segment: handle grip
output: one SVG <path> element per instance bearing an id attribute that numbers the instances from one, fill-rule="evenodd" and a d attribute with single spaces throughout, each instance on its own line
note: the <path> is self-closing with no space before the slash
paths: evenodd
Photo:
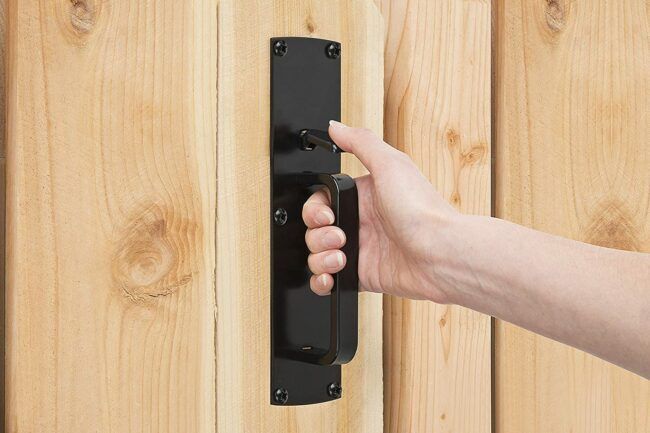
<path id="1" fill-rule="evenodd" d="M 354 356 L 357 349 L 358 339 L 358 271 L 359 227 L 358 194 L 355 181 L 349 176 L 342 174 L 300 174 L 299 178 L 301 183 L 307 186 L 320 185 L 326 186 L 330 192 L 332 209 L 335 216 L 335 224 L 346 233 L 346 243 L 342 250 L 346 255 L 346 265 L 344 269 L 334 275 L 334 284 L 330 297 L 330 340 L 328 349 L 314 348 L 307 352 L 300 350 L 297 354 L 298 359 L 305 362 L 322 365 L 339 365 L 349 362 Z"/>

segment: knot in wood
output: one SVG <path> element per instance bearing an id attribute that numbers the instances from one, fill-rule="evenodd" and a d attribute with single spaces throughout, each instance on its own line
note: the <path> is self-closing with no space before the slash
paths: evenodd
<path id="1" fill-rule="evenodd" d="M 306 25 L 307 31 L 311 34 L 315 33 L 317 28 L 316 23 L 312 16 L 310 15 L 308 15 L 306 19 Z"/>
<path id="2" fill-rule="evenodd" d="M 564 28 L 565 24 L 565 9 L 562 0 L 546 0 L 547 2 L 545 13 L 548 27 L 554 32 L 560 32 Z"/>
<path id="3" fill-rule="evenodd" d="M 182 269 L 184 264 L 180 261 L 181 254 L 178 250 L 178 246 L 188 242 L 184 233 L 179 233 L 168 229 L 168 218 L 159 207 L 153 206 L 147 209 L 129 223 L 120 236 L 113 258 L 113 275 L 123 295 L 134 302 L 171 294 L 191 281 L 191 273 Z"/>
<path id="4" fill-rule="evenodd" d="M 96 19 L 96 9 L 93 0 L 70 0 L 71 3 L 70 8 L 70 18 L 72 27 L 78 32 L 83 34 L 88 33 L 93 29 Z"/>

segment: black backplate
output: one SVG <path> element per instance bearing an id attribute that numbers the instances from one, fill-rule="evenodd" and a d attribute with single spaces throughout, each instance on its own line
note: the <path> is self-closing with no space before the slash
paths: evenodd
<path id="1" fill-rule="evenodd" d="M 287 359 L 286 352 L 300 348 L 327 347 L 329 342 L 330 316 L 330 303 L 328 297 L 319 297 L 309 290 L 310 273 L 307 267 L 308 252 L 304 239 L 306 227 L 301 220 L 302 206 L 312 191 L 286 181 L 289 175 L 306 172 L 335 174 L 340 172 L 340 155 L 318 148 L 311 151 L 300 150 L 299 132 L 303 129 L 327 130 L 329 119 L 340 120 L 341 59 L 327 56 L 327 48 L 332 41 L 309 38 L 288 38 L 272 38 L 270 45 L 271 77 L 271 139 L 272 197 L 270 215 L 272 227 L 271 242 L 271 374 L 270 400 L 272 404 L 299 405 L 316 403 L 333 400 L 327 390 L 330 383 L 341 383 L 341 366 L 323 366 Z M 287 219 L 283 226 L 273 221 L 276 209 L 286 209 Z M 277 389 L 286 390 L 289 399 L 275 399 Z M 274 47 L 278 41 L 284 41 L 286 49 L 279 52 Z"/>

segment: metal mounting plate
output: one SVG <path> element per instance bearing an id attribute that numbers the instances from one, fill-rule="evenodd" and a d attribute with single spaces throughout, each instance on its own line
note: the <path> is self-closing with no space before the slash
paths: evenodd
<path id="1" fill-rule="evenodd" d="M 340 155 L 318 147 L 309 152 L 301 150 L 300 132 L 305 129 L 327 130 L 329 119 L 340 119 L 341 71 L 340 53 L 332 53 L 332 46 L 340 48 L 337 42 L 319 39 L 286 37 L 272 39 L 270 43 L 271 85 L 271 212 L 271 373 L 270 404 L 299 405 L 323 402 L 338 398 L 337 392 L 331 393 L 330 384 L 341 384 L 341 367 L 337 365 L 325 366 L 289 359 L 287 352 L 293 348 L 327 347 L 329 340 L 330 318 L 330 303 L 327 297 L 319 297 L 309 290 L 310 271 L 307 267 L 308 252 L 304 240 L 306 228 L 301 219 L 302 206 L 313 190 L 285 181 L 290 175 L 307 172 L 336 174 L 340 172 Z"/>

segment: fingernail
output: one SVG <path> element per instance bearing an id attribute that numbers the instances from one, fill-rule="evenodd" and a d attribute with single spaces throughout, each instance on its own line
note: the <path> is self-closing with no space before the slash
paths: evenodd
<path id="1" fill-rule="evenodd" d="M 323 225 L 330 225 L 334 223 L 335 219 L 335 218 L 332 212 L 322 211 L 316 215 L 315 219 L 318 224 Z"/>
<path id="2" fill-rule="evenodd" d="M 345 128 L 348 127 L 344 124 L 335 120 L 330 120 L 329 123 L 329 125 L 335 128 Z"/>
<path id="3" fill-rule="evenodd" d="M 328 279 L 327 281 L 327 276 L 324 274 L 323 274 L 318 277 L 319 284 L 324 287 L 327 285 Z"/>
<path id="4" fill-rule="evenodd" d="M 329 248 L 336 248 L 340 246 L 345 242 L 345 238 L 342 232 L 338 230 L 334 229 L 329 231 L 323 236 L 322 240 L 324 247 Z"/>
<path id="5" fill-rule="evenodd" d="M 324 265 L 328 268 L 335 268 L 339 267 L 343 265 L 343 253 L 339 251 L 340 252 L 332 253 L 325 257 L 324 261 Z"/>

